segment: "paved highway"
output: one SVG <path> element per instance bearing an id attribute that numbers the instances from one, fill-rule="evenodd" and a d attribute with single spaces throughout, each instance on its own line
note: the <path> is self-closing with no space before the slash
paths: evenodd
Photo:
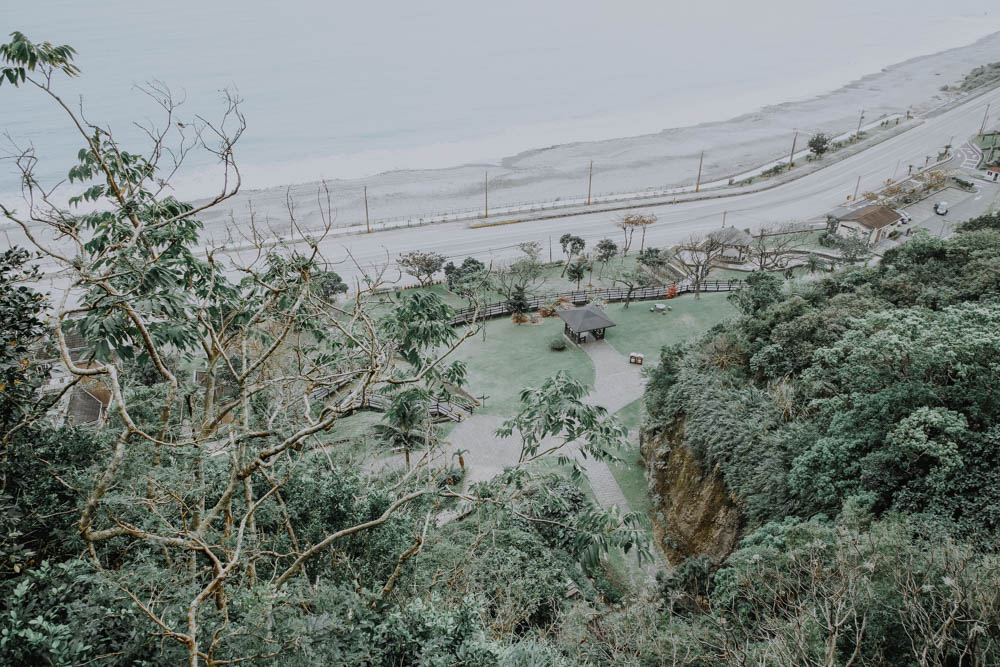
<path id="1" fill-rule="evenodd" d="M 913 129 L 827 167 L 772 189 L 721 198 L 644 207 L 643 212 L 656 214 L 659 221 L 647 229 L 646 245 L 669 246 L 693 234 L 703 234 L 721 226 L 724 211 L 727 225 L 754 230 L 771 224 L 813 219 L 844 203 L 861 177 L 859 192 L 875 189 L 891 177 L 905 177 L 909 163 L 922 168 L 928 155 L 934 156 L 950 141 L 960 144 L 979 130 L 987 103 L 1000 109 L 1000 88 L 929 119 Z M 365 270 L 395 259 L 400 253 L 412 250 L 437 251 L 456 261 L 472 255 L 485 262 L 509 259 L 519 255 L 515 244 L 526 241 L 540 241 L 547 250 L 551 238 L 556 258 L 560 253 L 557 238 L 567 231 L 583 237 L 590 246 L 604 237 L 620 242 L 620 232 L 613 225 L 618 212 L 601 212 L 590 214 L 473 229 L 468 222 L 445 223 L 366 234 L 334 236 L 326 239 L 321 247 L 324 256 L 344 278 L 351 280 L 359 274 L 348 257 L 348 251 Z M 231 251 L 234 260 L 246 255 L 246 251 Z M 11 230 L 9 239 L 16 244 L 19 234 Z"/>
<path id="2" fill-rule="evenodd" d="M 903 178 L 909 165 L 922 168 L 928 155 L 935 156 L 950 140 L 959 145 L 979 130 L 986 105 L 992 102 L 997 109 L 1000 93 L 998 89 L 925 121 L 922 125 L 821 170 L 772 189 L 730 197 L 648 207 L 643 212 L 656 214 L 659 221 L 647 229 L 646 244 L 657 246 L 671 245 L 693 234 L 702 234 L 719 227 L 726 211 L 726 224 L 753 230 L 771 224 L 817 218 L 843 203 L 853 194 L 860 175 L 860 192 L 876 189 L 890 177 Z M 546 251 L 551 237 L 556 258 L 561 255 L 557 238 L 568 231 L 583 237 L 591 247 L 598 239 L 607 238 L 620 242 L 620 233 L 612 223 L 619 213 L 606 212 L 472 229 L 468 223 L 448 223 L 327 239 L 321 247 L 329 261 L 344 261 L 348 248 L 354 258 L 365 267 L 374 266 L 409 250 L 438 251 L 457 261 L 470 255 L 484 261 L 509 259 L 517 255 L 516 244 L 525 241 L 541 241 Z M 346 277 L 355 276 L 355 271 L 346 262 L 336 269 Z"/>

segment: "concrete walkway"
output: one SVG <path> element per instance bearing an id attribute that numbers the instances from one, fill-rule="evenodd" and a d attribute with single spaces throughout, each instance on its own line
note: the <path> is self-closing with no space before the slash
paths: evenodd
<path id="1" fill-rule="evenodd" d="M 517 464 L 520 454 L 520 444 L 516 435 L 509 438 L 500 438 L 494 434 L 504 421 L 502 417 L 474 414 L 455 427 L 449 438 L 454 446 L 465 450 L 466 472 L 465 486 L 489 479 L 507 467 Z M 582 346 L 595 365 L 595 388 L 582 400 L 587 404 L 603 406 L 611 415 L 643 395 L 645 382 L 639 366 L 629 364 L 627 358 L 617 352 L 605 340 L 585 342 Z M 574 457 L 585 471 L 599 503 L 607 508 L 616 504 L 623 513 L 631 512 L 630 506 L 613 475 L 607 463 L 583 458 L 577 445 L 570 445 L 558 453 Z M 559 443 L 558 437 L 544 440 L 540 449 Z"/>

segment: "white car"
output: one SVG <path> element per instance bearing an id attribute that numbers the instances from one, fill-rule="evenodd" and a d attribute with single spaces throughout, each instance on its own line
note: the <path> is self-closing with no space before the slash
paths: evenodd
<path id="1" fill-rule="evenodd" d="M 899 223 L 903 225 L 910 223 L 912 221 L 912 217 L 905 211 L 900 210 L 895 212 L 899 215 L 901 219 Z"/>
<path id="2" fill-rule="evenodd" d="M 934 212 L 939 215 L 946 215 L 948 211 L 948 204 L 942 201 L 935 204 L 934 208 Z"/>

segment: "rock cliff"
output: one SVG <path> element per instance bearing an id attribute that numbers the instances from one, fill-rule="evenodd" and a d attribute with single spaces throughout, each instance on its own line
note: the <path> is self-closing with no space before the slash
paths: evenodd
<path id="1" fill-rule="evenodd" d="M 653 518 L 654 533 L 672 565 L 676 565 L 686 558 L 704 554 L 718 563 L 733 550 L 742 536 L 743 518 L 738 506 L 730 496 L 720 474 L 714 470 L 705 470 L 690 449 L 682 444 L 684 437 L 684 423 L 682 419 L 675 428 L 656 434 L 642 434 L 641 451 L 650 474 L 650 493 L 657 508 Z"/>

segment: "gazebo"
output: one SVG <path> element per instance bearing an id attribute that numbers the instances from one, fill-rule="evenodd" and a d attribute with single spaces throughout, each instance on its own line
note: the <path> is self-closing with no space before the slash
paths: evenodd
<path id="1" fill-rule="evenodd" d="M 604 338 L 606 329 L 617 325 L 610 320 L 600 308 L 592 305 L 587 305 L 569 310 L 556 312 L 565 322 L 564 332 L 566 336 L 578 343 L 584 342 L 587 333 L 592 333 L 595 339 L 599 340 Z"/>

